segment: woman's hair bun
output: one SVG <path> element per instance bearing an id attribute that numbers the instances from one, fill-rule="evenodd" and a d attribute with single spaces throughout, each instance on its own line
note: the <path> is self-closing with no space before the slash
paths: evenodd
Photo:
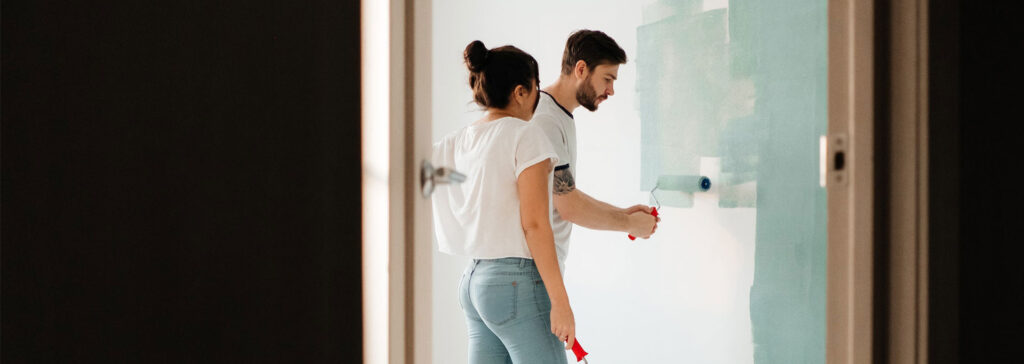
<path id="1" fill-rule="evenodd" d="M 485 108 L 505 108 L 511 100 L 511 95 L 517 86 L 523 86 L 526 90 L 531 91 L 535 88 L 539 80 L 537 64 L 534 58 L 516 47 L 509 45 L 487 49 L 482 41 L 477 40 L 467 45 L 463 55 L 469 71 L 468 83 L 473 92 L 473 96 L 476 103 Z"/>
<path id="2" fill-rule="evenodd" d="M 482 71 L 487 62 L 488 50 L 482 41 L 476 40 L 467 45 L 465 49 L 464 54 L 465 63 L 471 72 L 478 72 Z"/>

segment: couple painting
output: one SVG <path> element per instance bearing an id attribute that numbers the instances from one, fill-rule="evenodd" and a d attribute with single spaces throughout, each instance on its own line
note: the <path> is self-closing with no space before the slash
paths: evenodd
<path id="1" fill-rule="evenodd" d="M 645 239 L 655 232 L 659 220 L 646 205 L 618 208 L 589 196 L 575 187 L 576 137 L 573 111 L 580 107 L 593 111 L 613 94 L 619 66 L 627 61 L 625 51 L 610 37 L 601 31 L 583 30 L 572 33 L 565 44 L 559 79 L 541 89 L 536 59 L 512 45 L 488 49 L 480 40 L 466 46 L 464 57 L 475 102 L 485 110 L 484 117 L 444 137 L 433 146 L 433 162 L 461 171 L 467 177 L 464 183 L 438 187 L 432 198 L 435 233 L 441 252 L 473 258 L 459 282 L 459 300 L 466 317 L 469 340 L 469 360 L 470 364 L 511 363 L 566 363 L 565 353 L 575 342 L 575 320 L 562 277 L 573 223 L 591 229 L 625 232 Z"/>

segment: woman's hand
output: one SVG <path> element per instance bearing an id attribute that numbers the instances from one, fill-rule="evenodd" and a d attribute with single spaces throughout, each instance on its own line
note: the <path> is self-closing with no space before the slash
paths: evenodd
<path id="1" fill-rule="evenodd" d="M 575 341 L 575 323 L 573 313 L 568 303 L 553 305 L 550 313 L 551 329 L 552 333 L 561 341 L 566 343 L 566 350 L 571 349 Z"/>

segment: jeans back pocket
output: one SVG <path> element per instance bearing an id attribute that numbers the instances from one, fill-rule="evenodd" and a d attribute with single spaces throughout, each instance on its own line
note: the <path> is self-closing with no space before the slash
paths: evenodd
<path id="1" fill-rule="evenodd" d="M 485 284 L 476 285 L 471 283 L 471 295 L 474 305 L 482 319 L 493 324 L 502 324 L 515 318 L 517 313 L 518 284 L 515 280 L 510 282 L 489 282 Z"/>

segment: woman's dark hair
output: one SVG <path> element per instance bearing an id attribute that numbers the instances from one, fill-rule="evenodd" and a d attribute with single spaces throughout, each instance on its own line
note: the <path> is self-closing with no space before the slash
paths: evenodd
<path id="1" fill-rule="evenodd" d="M 472 42 L 465 48 L 464 55 L 465 62 L 470 72 L 469 83 L 474 95 L 474 100 L 480 105 L 486 108 L 503 108 L 507 106 L 510 100 L 510 96 L 516 86 L 521 85 L 528 90 L 532 90 L 539 81 L 539 72 L 536 60 L 529 54 L 513 46 L 508 45 L 488 50 L 481 41 L 477 40 Z"/>
<path id="2" fill-rule="evenodd" d="M 588 70 L 592 70 L 597 66 L 603 64 L 624 64 L 627 60 L 624 50 L 610 37 L 601 31 L 589 30 L 579 30 L 570 35 L 567 41 L 563 55 L 562 74 L 567 75 L 571 74 L 573 69 L 578 61 L 582 60 L 586 63 Z"/>

